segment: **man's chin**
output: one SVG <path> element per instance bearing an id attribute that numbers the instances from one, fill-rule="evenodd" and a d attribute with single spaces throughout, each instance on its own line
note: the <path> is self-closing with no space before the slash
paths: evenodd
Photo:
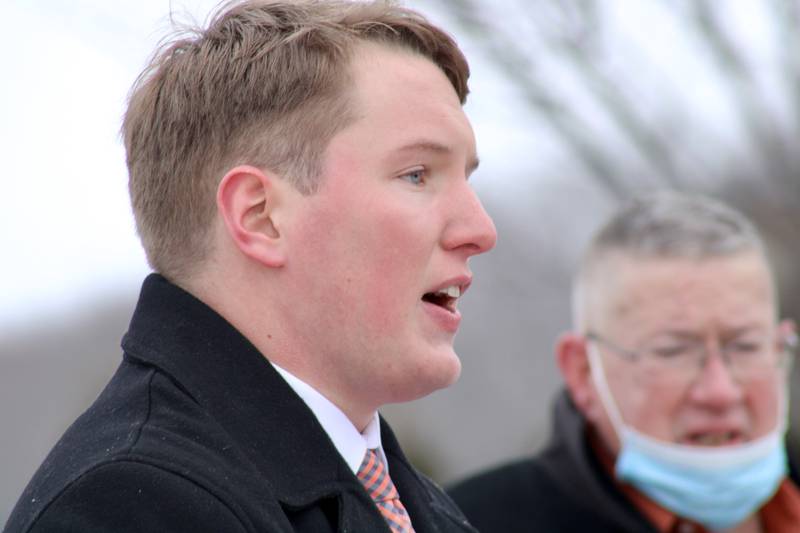
<path id="1" fill-rule="evenodd" d="M 451 348 L 446 354 L 439 353 L 429 361 L 429 363 L 421 368 L 418 375 L 419 391 L 418 397 L 424 397 L 438 390 L 444 389 L 454 384 L 460 376 L 462 367 L 460 359 Z"/>
<path id="2" fill-rule="evenodd" d="M 434 358 L 427 358 L 424 363 L 417 367 L 416 371 L 408 372 L 394 383 L 392 397 L 389 403 L 399 403 L 408 402 L 423 398 L 439 390 L 444 389 L 454 384 L 459 378 L 461 371 L 461 362 L 452 350 L 449 355 L 445 357 L 440 353 Z"/>

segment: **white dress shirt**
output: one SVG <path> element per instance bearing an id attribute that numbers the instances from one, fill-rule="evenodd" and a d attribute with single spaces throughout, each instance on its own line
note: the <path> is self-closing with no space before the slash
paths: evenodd
<path id="1" fill-rule="evenodd" d="M 388 464 L 381 443 L 380 426 L 378 412 L 374 413 L 373 418 L 361 434 L 346 415 L 334 404 L 311 386 L 278 365 L 270 361 L 273 366 L 300 398 L 306 403 L 330 438 L 337 450 L 353 472 L 357 473 L 366 453 L 367 449 L 374 449 L 383 462 L 385 468 L 388 474 Z"/>

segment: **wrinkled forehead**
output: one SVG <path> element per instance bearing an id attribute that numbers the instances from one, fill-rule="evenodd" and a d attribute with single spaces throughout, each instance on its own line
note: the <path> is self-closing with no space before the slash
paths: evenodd
<path id="1" fill-rule="evenodd" d="M 640 257 L 616 251 L 605 253 L 597 257 L 583 270 L 576 286 L 575 303 L 579 325 L 585 329 L 625 330 L 629 328 L 654 329 L 673 327 L 686 329 L 701 328 L 709 324 L 734 328 L 757 322 L 776 321 L 777 305 L 774 283 L 766 260 L 760 251 L 749 250 L 727 255 L 698 258 L 672 257 Z"/>

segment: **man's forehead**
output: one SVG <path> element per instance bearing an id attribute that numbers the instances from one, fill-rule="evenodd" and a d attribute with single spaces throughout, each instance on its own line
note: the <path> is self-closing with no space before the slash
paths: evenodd
<path id="1" fill-rule="evenodd" d="M 462 110 L 462 105 L 455 88 L 443 70 L 431 59 L 411 49 L 398 45 L 365 41 L 356 45 L 350 58 L 348 68 L 350 74 L 351 88 L 355 101 L 361 100 L 361 104 L 380 106 L 385 95 L 384 90 L 387 84 L 400 84 L 404 92 L 413 93 L 417 91 L 423 94 L 431 93 L 437 85 L 449 88 L 448 104 L 455 110 Z M 415 111 L 408 108 L 408 112 Z"/>
<path id="2" fill-rule="evenodd" d="M 639 257 L 629 254 L 617 253 L 609 254 L 597 261 L 585 282 L 588 295 L 589 312 L 598 320 L 608 323 L 622 319 L 643 320 L 664 324 L 687 324 L 704 311 L 713 312 L 724 302 L 739 307 L 728 312 L 731 323 L 749 320 L 749 316 L 774 307 L 772 281 L 764 259 L 758 254 L 749 252 L 730 256 L 712 257 L 700 259 L 675 257 Z"/>
<path id="3" fill-rule="evenodd" d="M 473 172 L 479 164 L 473 130 L 451 83 L 437 65 L 429 59 L 415 52 L 398 47 L 374 43 L 357 44 L 351 63 L 352 82 L 347 90 L 348 105 L 353 118 L 334 138 L 349 139 L 368 144 L 372 151 L 392 161 L 415 154 L 423 154 L 440 157 L 462 158 L 466 174 Z"/>
<path id="4" fill-rule="evenodd" d="M 639 254 L 622 250 L 611 250 L 596 255 L 587 269 L 590 277 L 597 283 L 603 284 L 604 280 L 609 277 L 632 283 L 642 281 L 654 288 L 698 276 L 707 275 L 714 276 L 727 274 L 769 279 L 770 275 L 769 268 L 763 255 L 754 250 L 747 250 L 732 254 L 701 257 Z"/>

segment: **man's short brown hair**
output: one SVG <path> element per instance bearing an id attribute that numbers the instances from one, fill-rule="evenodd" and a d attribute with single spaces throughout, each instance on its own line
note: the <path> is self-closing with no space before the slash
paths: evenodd
<path id="1" fill-rule="evenodd" d="M 210 230 L 215 211 L 215 190 L 225 170 L 239 164 L 249 164 L 276 172 L 306 195 L 314 192 L 318 182 L 322 155 L 330 139 L 353 119 L 348 99 L 349 65 L 356 45 L 366 40 L 408 49 L 430 59 L 447 75 L 463 105 L 466 98 L 469 72 L 466 60 L 452 39 L 417 13 L 385 1 L 309 0 L 283 1 L 251 0 L 224 3 L 205 28 L 191 28 L 161 46 L 132 89 L 122 128 L 129 172 L 129 188 L 137 228 L 151 267 L 173 280 L 190 276 L 210 251 Z"/>

